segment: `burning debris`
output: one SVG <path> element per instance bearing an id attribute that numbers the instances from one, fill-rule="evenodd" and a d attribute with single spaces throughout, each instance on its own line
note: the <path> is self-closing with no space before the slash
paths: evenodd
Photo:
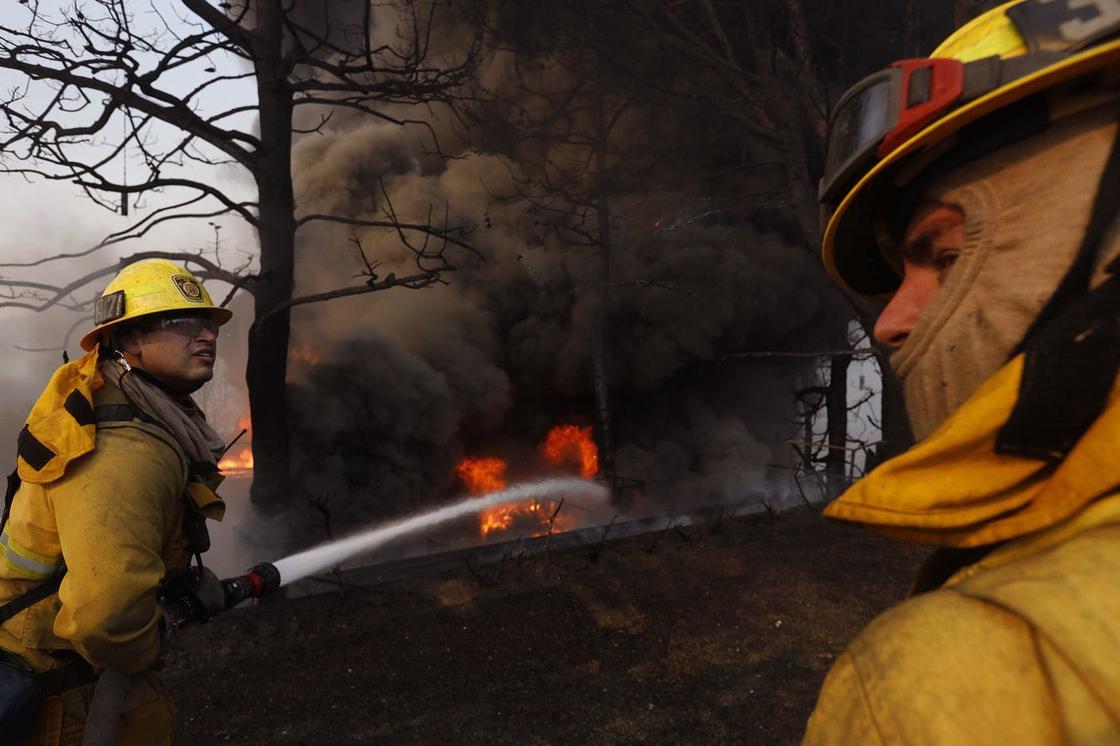
<path id="1" fill-rule="evenodd" d="M 440 176 L 401 175 L 394 198 L 403 204 L 410 190 L 442 195 L 464 213 L 488 211 L 494 223 L 493 250 L 486 263 L 462 270 L 451 286 L 414 293 L 387 293 L 300 310 L 294 320 L 298 346 L 313 350 L 320 363 L 291 368 L 289 388 L 296 438 L 293 461 L 297 495 L 330 496 L 333 524 L 339 528 L 412 512 L 456 493 L 463 456 L 497 456 L 519 462 L 541 458 L 530 450 L 555 421 L 590 420 L 596 410 L 591 385 L 589 293 L 594 285 L 594 269 L 582 254 L 555 244 L 533 245 L 533 220 L 523 206 L 495 205 L 476 186 L 496 175 L 485 158 L 455 162 Z M 767 464 L 787 462 L 784 441 L 796 428 L 793 396 L 800 362 L 784 360 L 721 361 L 720 352 L 783 347 L 828 349 L 843 332 L 843 316 L 832 312 L 809 254 L 791 248 L 778 236 L 745 226 L 697 225 L 667 234 L 634 229 L 632 250 L 618 256 L 616 274 L 622 277 L 663 276 L 705 291 L 694 296 L 659 287 L 623 286 L 614 293 L 608 340 L 618 474 L 647 479 L 642 510 L 686 509 L 723 501 L 754 488 L 768 488 Z M 597 472 L 589 458 L 563 447 L 576 473 Z M 378 169 L 378 161 L 350 157 L 343 169 Z M 302 169 L 307 179 L 317 172 L 315 163 Z M 526 256 L 540 284 L 526 274 Z M 359 261 L 341 254 L 331 261 Z"/>
<path id="2" fill-rule="evenodd" d="M 252 477 L 254 463 L 250 444 L 240 448 L 237 453 L 231 456 L 226 456 L 219 462 L 218 467 L 224 476 L 233 478 Z"/>
<path id="3" fill-rule="evenodd" d="M 506 476 L 507 462 L 499 458 L 464 458 L 459 464 L 456 469 L 457 476 L 471 494 L 482 494 L 503 489 L 509 484 Z"/>
<path id="4" fill-rule="evenodd" d="M 481 513 L 479 524 L 480 537 L 486 538 L 493 533 L 517 529 L 531 536 L 537 536 L 549 530 L 563 532 L 573 526 L 573 519 L 558 512 L 560 505 L 558 501 L 542 495 L 520 504 L 498 506 Z M 589 480 L 599 473 L 598 449 L 593 439 L 591 428 L 574 425 L 559 425 L 550 430 L 538 450 L 542 460 L 549 471 L 564 470 L 577 470 L 578 475 Z M 505 489 L 509 483 L 507 475 L 508 464 L 504 459 L 493 457 L 463 458 L 455 469 L 458 478 L 471 494 L 484 494 Z"/>
<path id="5" fill-rule="evenodd" d="M 575 464 L 579 470 L 579 475 L 586 479 L 594 478 L 599 473 L 599 452 L 592 435 L 592 428 L 574 425 L 560 425 L 551 430 L 540 447 L 541 454 L 550 463 L 557 466 L 567 463 Z"/>

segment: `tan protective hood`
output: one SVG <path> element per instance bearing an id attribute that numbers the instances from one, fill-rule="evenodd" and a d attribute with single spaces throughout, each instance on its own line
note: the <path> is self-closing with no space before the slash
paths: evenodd
<path id="1" fill-rule="evenodd" d="M 927 191 L 925 197 L 961 207 L 965 216 L 965 243 L 939 294 L 923 313 L 902 348 L 890 360 L 901 380 L 914 433 L 919 440 L 929 435 L 990 376 L 1003 366 L 1074 260 L 1085 232 L 1104 166 L 1116 134 L 1119 109 L 1112 105 L 1061 120 L 1042 133 L 1000 150 L 950 173 Z M 1120 252 L 1120 224 L 1114 225 L 1101 248 L 1094 285 L 1101 280 L 1100 267 Z"/>

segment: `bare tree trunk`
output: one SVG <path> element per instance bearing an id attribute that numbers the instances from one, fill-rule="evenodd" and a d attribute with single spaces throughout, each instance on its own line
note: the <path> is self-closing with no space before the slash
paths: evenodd
<path id="1" fill-rule="evenodd" d="M 611 224 L 607 165 L 608 134 L 606 120 L 604 94 L 601 81 L 597 93 L 596 116 L 596 209 L 597 214 L 598 246 L 601 259 L 601 268 L 598 279 L 596 311 L 593 323 L 591 343 L 592 372 L 600 442 L 600 457 L 601 471 L 612 493 L 612 498 L 616 497 L 618 482 L 616 472 L 606 353 L 606 339 L 609 320 L 611 247 Z"/>
<path id="2" fill-rule="evenodd" d="M 906 0 L 904 7 L 903 30 L 903 46 L 904 52 L 907 57 L 913 57 L 918 55 L 916 40 L 915 17 L 915 9 L 914 0 Z"/>
<path id="3" fill-rule="evenodd" d="M 786 165 L 790 180 L 790 197 L 797 220 L 806 244 L 815 251 L 820 241 L 821 230 L 820 223 L 820 209 L 815 188 L 810 176 L 810 163 L 806 155 L 810 146 L 799 127 L 795 125 L 786 129 L 783 138 L 789 156 Z"/>
<path id="4" fill-rule="evenodd" d="M 256 319 L 262 319 L 275 307 L 290 299 L 294 284 L 294 201 L 291 176 L 292 96 L 282 63 L 282 13 L 278 5 L 268 2 L 258 3 L 256 65 L 260 118 L 261 155 L 256 178 L 259 194 L 261 279 L 254 289 Z M 254 323 L 249 335 L 246 375 L 252 420 L 254 471 L 251 499 L 257 506 L 279 507 L 286 501 L 284 490 L 289 482 L 290 438 L 288 426 L 286 392 L 286 370 L 291 314 L 285 310 L 262 323 Z"/>
<path id="5" fill-rule="evenodd" d="M 817 72 L 811 42 L 809 25 L 802 0 L 786 0 L 785 4 L 789 19 L 796 65 L 796 80 L 784 81 L 789 75 L 775 74 L 774 83 L 780 87 L 786 82 L 794 83 L 788 90 L 772 90 L 769 95 L 774 103 L 785 110 L 780 120 L 784 122 L 782 138 L 786 153 L 791 202 L 807 245 L 815 248 L 820 238 L 819 211 L 816 189 L 819 167 L 816 163 L 820 156 L 827 131 L 827 96 Z"/>
<path id="6" fill-rule="evenodd" d="M 876 358 L 882 373 L 881 377 L 882 385 L 880 402 L 881 438 L 882 442 L 876 452 L 876 461 L 880 462 L 900 454 L 911 446 L 914 442 L 905 409 L 905 402 L 901 383 L 891 368 L 887 354 L 877 350 Z"/>
<path id="7" fill-rule="evenodd" d="M 847 392 L 847 371 L 852 359 L 850 355 L 835 355 L 830 362 L 830 377 L 827 398 L 828 452 L 826 456 L 827 493 L 828 499 L 833 499 L 839 495 L 847 485 L 846 472 L 847 452 L 847 425 L 848 415 Z"/>
<path id="8" fill-rule="evenodd" d="M 802 0 L 786 0 L 787 11 L 789 15 L 793 38 L 793 43 L 803 79 L 803 88 L 817 104 L 823 103 L 823 93 L 820 82 L 820 78 L 817 74 L 812 50 L 808 20 L 806 16 Z"/>
<path id="9" fill-rule="evenodd" d="M 976 4 L 976 0 L 953 0 L 953 24 L 956 29 L 972 18 L 975 12 Z"/>

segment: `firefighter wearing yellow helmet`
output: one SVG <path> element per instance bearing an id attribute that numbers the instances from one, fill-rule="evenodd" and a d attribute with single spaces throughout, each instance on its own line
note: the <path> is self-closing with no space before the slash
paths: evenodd
<path id="1" fill-rule="evenodd" d="M 9 477 L 0 546 L 0 742 L 18 744 L 80 744 L 85 730 L 116 729 L 116 743 L 148 746 L 171 743 L 171 704 L 154 673 L 165 623 L 159 600 L 172 587 L 192 587 L 204 599 L 217 580 L 190 560 L 208 548 L 205 518 L 220 519 L 225 507 L 214 492 L 221 479 L 216 464 L 225 447 L 189 395 L 213 376 L 219 326 L 231 318 L 229 310 L 215 306 L 200 279 L 167 260 L 148 260 L 125 266 L 95 302 L 94 327 L 80 340 L 86 356 L 60 366 L 33 407 L 18 441 L 17 470 Z"/>
<path id="2" fill-rule="evenodd" d="M 918 444 L 870 473 L 826 509 L 828 516 L 861 524 L 886 535 L 938 547 L 916 580 L 911 598 L 875 619 L 838 658 L 824 685 L 804 738 L 806 744 L 1120 744 L 1120 386 L 1120 21 L 1118 0 L 1015 0 L 989 11 L 957 31 L 926 59 L 901 61 L 857 84 L 839 101 L 832 117 L 820 196 L 824 215 L 823 259 L 833 278 L 852 291 L 889 301 L 874 328 L 877 341 L 891 349 Z"/>
<path id="3" fill-rule="evenodd" d="M 94 327 L 81 338 L 81 347 L 87 351 L 92 350 L 114 330 L 142 318 L 155 315 L 190 314 L 212 319 L 219 325 L 226 323 L 233 315 L 228 309 L 215 306 L 201 280 L 188 271 L 163 258 L 132 263 L 122 269 L 105 289 L 95 305 Z"/>

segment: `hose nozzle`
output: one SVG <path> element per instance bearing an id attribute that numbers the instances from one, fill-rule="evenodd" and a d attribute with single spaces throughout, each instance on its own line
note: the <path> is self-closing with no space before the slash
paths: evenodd
<path id="1" fill-rule="evenodd" d="M 279 589 L 281 580 L 279 570 L 272 563 L 260 563 L 249 570 L 246 574 L 232 578 L 222 580 L 222 584 L 225 594 L 225 608 L 230 609 L 249 598 L 257 598 L 268 595 Z"/>

